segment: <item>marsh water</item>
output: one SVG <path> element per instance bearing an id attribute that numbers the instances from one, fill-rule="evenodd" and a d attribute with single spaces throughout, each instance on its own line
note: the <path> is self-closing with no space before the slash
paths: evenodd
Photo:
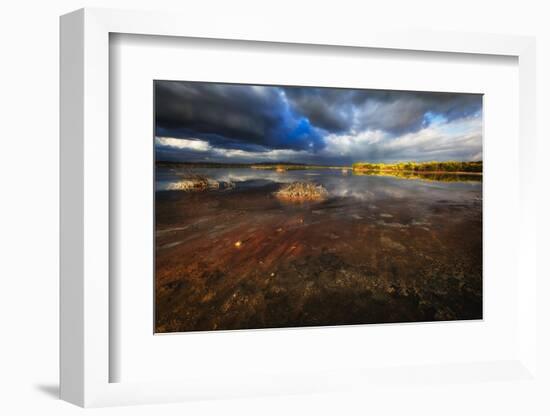
<path id="1" fill-rule="evenodd" d="M 156 264 L 155 268 L 156 332 L 167 332 L 422 321 L 476 319 L 482 318 L 482 176 L 438 175 L 358 175 L 349 170 L 334 169 L 277 171 L 260 169 L 196 168 L 193 172 L 221 182 L 220 189 L 195 192 L 169 190 L 187 173 L 184 169 L 158 167 L 156 173 Z M 325 187 L 329 196 L 322 201 L 299 203 L 279 200 L 274 194 L 284 183 L 311 182 Z"/>

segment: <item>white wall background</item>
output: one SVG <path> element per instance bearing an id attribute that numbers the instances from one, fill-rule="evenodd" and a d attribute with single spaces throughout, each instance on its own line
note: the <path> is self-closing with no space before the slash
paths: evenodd
<path id="1" fill-rule="evenodd" d="M 398 26 L 448 30 L 535 35 L 538 39 L 538 88 L 539 178 L 549 179 L 546 167 L 550 133 L 547 120 L 550 115 L 550 33 L 548 1 L 491 1 L 467 0 L 445 2 L 440 0 L 330 1 L 253 1 L 89 0 L 85 2 L 64 0 L 12 0 L 3 2 L 0 14 L 0 118 L 1 122 L 0 173 L 2 196 L 0 207 L 0 413 L 7 415 L 28 414 L 76 414 L 83 410 L 56 399 L 58 378 L 58 63 L 58 16 L 81 7 L 104 7 L 176 10 L 187 13 L 190 19 L 203 19 L 206 26 L 212 13 L 224 16 L 247 15 L 251 19 L 276 19 L 284 25 L 324 25 L 329 33 L 347 25 L 367 26 L 387 22 Z M 488 386 L 453 385 L 420 387 L 397 393 L 390 387 L 385 395 L 357 397 L 342 393 L 319 396 L 302 396 L 194 403 L 93 410 L 100 415 L 148 414 L 154 412 L 165 414 L 367 414 L 461 414 L 549 414 L 549 406 L 543 392 L 532 389 L 528 384 L 519 387 L 501 383 Z M 539 215 L 539 254 L 548 253 L 549 220 Z M 548 209 L 548 192 L 541 183 L 540 215 Z M 547 261 L 540 255 L 540 265 L 544 276 L 550 276 Z M 541 333 L 546 351 L 550 351 L 549 330 Z M 550 285 L 545 282 L 537 289 L 542 293 L 550 293 Z M 542 303 L 541 312 L 548 316 L 549 307 Z M 542 364 L 548 366 L 548 359 L 541 353 Z"/>

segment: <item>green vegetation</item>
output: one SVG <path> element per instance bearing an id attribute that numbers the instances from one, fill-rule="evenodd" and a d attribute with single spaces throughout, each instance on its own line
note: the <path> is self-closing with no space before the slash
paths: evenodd
<path id="1" fill-rule="evenodd" d="M 434 161 L 432 162 L 400 162 L 391 164 L 381 163 L 358 162 L 353 164 L 353 171 L 395 171 L 410 172 L 455 173 L 469 173 L 482 174 L 482 161 L 471 162 L 451 161 L 438 162 Z"/>
<path id="2" fill-rule="evenodd" d="M 397 171 L 402 172 L 433 173 L 455 173 L 478 174 L 482 174 L 482 162 L 445 161 L 441 162 L 431 161 L 433 162 L 413 162 L 381 163 L 359 162 L 353 164 L 352 168 L 354 172 L 368 171 L 391 172 Z M 182 168 L 251 168 L 255 169 L 284 171 L 291 170 L 324 169 L 338 169 L 347 170 L 350 166 L 309 165 L 286 162 L 256 163 L 251 164 L 239 163 L 185 162 L 176 162 L 156 161 L 157 167 Z"/>
<path id="3" fill-rule="evenodd" d="M 327 190 L 322 186 L 307 182 L 295 182 L 284 186 L 274 194 L 280 199 L 299 202 L 321 200 L 325 199 L 328 195 Z"/>

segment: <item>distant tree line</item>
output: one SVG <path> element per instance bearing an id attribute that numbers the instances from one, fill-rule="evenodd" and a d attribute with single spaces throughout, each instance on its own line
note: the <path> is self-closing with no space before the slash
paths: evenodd
<path id="1" fill-rule="evenodd" d="M 481 173 L 483 169 L 482 161 L 467 162 L 461 161 L 444 161 L 442 162 L 433 161 L 429 162 L 411 162 L 385 163 L 377 163 L 359 162 L 353 164 L 353 170 L 358 171 L 398 171 L 421 172 L 458 172 Z"/>

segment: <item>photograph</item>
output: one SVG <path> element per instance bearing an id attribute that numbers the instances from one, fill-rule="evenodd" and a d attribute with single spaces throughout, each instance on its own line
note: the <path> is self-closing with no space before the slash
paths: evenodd
<path id="1" fill-rule="evenodd" d="M 550 416 L 550 303 L 545 298 L 550 291 L 550 189 L 545 158 L 550 152 L 550 28 L 547 2 L 472 1 L 444 5 L 433 0 L 374 2 L 348 0 L 319 2 L 234 0 L 172 1 L 89 0 L 85 2 L 23 0 L 2 3 L 3 82 L 2 211 L 2 343 L 0 416 L 38 415 L 90 416 L 261 416 L 359 414 L 414 416 Z"/>
<path id="2" fill-rule="evenodd" d="M 162 333 L 446 321 L 481 320 L 483 316 L 483 95 L 459 92 L 410 91 L 312 86 L 259 85 L 170 80 L 153 80 L 154 155 L 154 333 Z"/>

